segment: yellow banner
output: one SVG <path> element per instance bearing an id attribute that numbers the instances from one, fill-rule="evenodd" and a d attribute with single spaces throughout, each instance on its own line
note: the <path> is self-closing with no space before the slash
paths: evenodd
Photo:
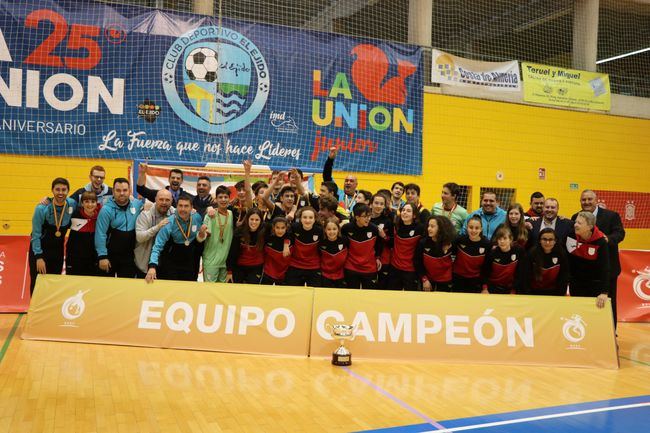
<path id="1" fill-rule="evenodd" d="M 158 280 L 149 285 L 143 280 L 53 275 L 39 275 L 28 313 L 28 320 L 21 338 L 83 342 L 251 353 L 308 355 L 313 291 L 308 288 L 273 286 L 217 284 Z"/>
<path id="2" fill-rule="evenodd" d="M 365 358 L 423 360 L 564 366 L 595 367 L 617 369 L 618 363 L 610 304 L 600 310 L 595 306 L 595 298 L 583 298 L 440 293 L 315 289 L 311 344 L 311 356 L 329 356 L 338 346 L 328 331 L 328 324 L 343 323 L 356 326 L 354 340 L 346 344 L 354 359 Z"/>
<path id="3" fill-rule="evenodd" d="M 328 324 L 341 323 L 355 325 L 355 339 L 349 345 L 354 359 L 363 358 L 429 360 L 614 368 L 618 367 L 610 304 L 601 310 L 595 307 L 595 299 L 589 298 L 461 294 L 363 290 L 319 289 L 295 287 L 200 283 L 159 280 L 147 285 L 144 280 L 52 275 L 38 277 L 22 338 L 251 353 L 328 356 L 339 346 L 328 331 Z"/>
<path id="4" fill-rule="evenodd" d="M 522 62 L 522 74 L 524 86 L 524 101 L 560 106 L 608 111 L 611 107 L 611 98 L 609 76 L 605 74 L 531 63 Z"/>

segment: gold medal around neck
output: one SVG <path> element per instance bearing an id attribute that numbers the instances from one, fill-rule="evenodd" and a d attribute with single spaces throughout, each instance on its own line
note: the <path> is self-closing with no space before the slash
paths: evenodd
<path id="1" fill-rule="evenodd" d="M 191 230 L 191 217 L 188 223 L 187 231 L 185 232 L 182 227 L 179 221 L 179 218 L 176 218 L 175 220 L 178 227 L 184 239 L 185 239 L 184 244 L 185 246 L 189 246 L 190 242 L 189 238 Z"/>
<path id="2" fill-rule="evenodd" d="M 225 228 L 228 222 L 228 214 L 225 215 L 225 220 L 222 225 L 221 217 L 219 211 L 217 211 L 217 219 L 219 227 L 219 239 L 221 243 L 224 243 L 224 238 Z"/>
<path id="3" fill-rule="evenodd" d="M 58 238 L 61 237 L 62 233 L 61 234 L 60 228 L 62 224 L 66 209 L 68 205 L 67 201 L 65 201 L 59 219 L 59 215 L 57 215 L 56 205 L 53 201 L 52 206 L 55 226 L 56 228 L 55 236 Z"/>

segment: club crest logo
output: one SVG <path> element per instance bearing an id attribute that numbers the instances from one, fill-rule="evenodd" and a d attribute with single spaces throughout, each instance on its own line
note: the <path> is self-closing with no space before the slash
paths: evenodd
<path id="1" fill-rule="evenodd" d="M 270 89 L 270 80 L 268 67 L 265 59 L 256 45 L 241 34 L 231 29 L 214 26 L 207 26 L 189 31 L 177 39 L 170 47 L 165 57 L 162 70 L 163 89 L 168 102 L 176 115 L 193 128 L 209 133 L 220 134 L 234 132 L 244 128 L 255 120 L 262 111 L 267 101 Z"/>

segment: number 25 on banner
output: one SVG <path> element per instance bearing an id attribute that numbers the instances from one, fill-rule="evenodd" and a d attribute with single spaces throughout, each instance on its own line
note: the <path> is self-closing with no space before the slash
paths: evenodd
<path id="1" fill-rule="evenodd" d="M 78 24 L 72 24 L 68 35 L 68 23 L 64 17 L 54 11 L 46 9 L 42 9 L 31 12 L 25 19 L 25 27 L 29 28 L 38 29 L 40 22 L 51 22 L 54 27 L 51 33 L 25 59 L 25 63 L 44 66 L 65 67 L 73 69 L 90 70 L 98 64 L 102 56 L 101 49 L 97 41 L 93 39 L 100 35 L 100 27 Z M 85 50 L 88 54 L 84 57 L 80 56 L 72 57 L 67 56 L 62 58 L 53 53 L 66 36 L 68 36 L 66 46 L 69 50 Z"/>

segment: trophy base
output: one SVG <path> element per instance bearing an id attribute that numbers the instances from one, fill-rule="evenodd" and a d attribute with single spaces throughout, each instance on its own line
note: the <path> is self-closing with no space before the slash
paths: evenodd
<path id="1" fill-rule="evenodd" d="M 333 352 L 332 359 L 332 364 L 338 366 L 349 366 L 352 364 L 351 359 L 351 354 L 342 355 L 334 353 Z"/>

